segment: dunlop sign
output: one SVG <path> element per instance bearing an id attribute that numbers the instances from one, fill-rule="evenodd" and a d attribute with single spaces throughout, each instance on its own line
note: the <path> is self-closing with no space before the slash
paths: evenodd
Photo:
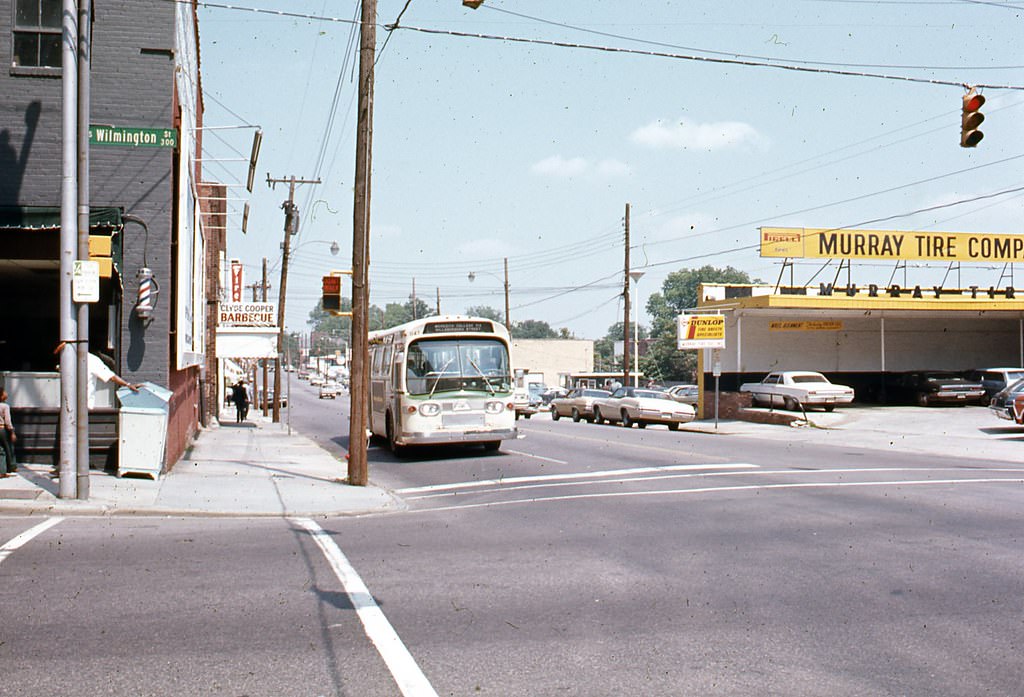
<path id="1" fill-rule="evenodd" d="M 677 349 L 682 349 L 725 348 L 725 315 L 680 315 L 677 319 Z"/>
<path id="2" fill-rule="evenodd" d="M 1011 234 L 930 232 L 878 230 L 787 228 L 761 227 L 760 257 L 870 259 L 979 262 L 1024 262 L 1024 235 Z"/>

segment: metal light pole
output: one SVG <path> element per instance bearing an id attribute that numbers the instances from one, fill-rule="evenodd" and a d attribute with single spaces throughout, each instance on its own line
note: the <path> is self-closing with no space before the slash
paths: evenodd
<path id="1" fill-rule="evenodd" d="M 511 333 L 510 313 L 510 291 L 508 267 L 508 260 L 507 257 L 503 259 L 504 275 L 503 283 L 504 293 L 505 315 L 505 325 L 507 330 Z M 471 271 L 468 275 L 469 282 L 474 282 L 477 273 Z M 502 279 L 495 274 L 487 271 L 480 272 L 487 274 L 501 281 Z"/>

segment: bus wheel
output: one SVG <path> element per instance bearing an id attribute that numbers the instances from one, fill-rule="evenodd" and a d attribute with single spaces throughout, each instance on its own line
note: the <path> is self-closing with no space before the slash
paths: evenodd
<path id="1" fill-rule="evenodd" d="M 499 450 L 501 446 L 501 441 L 490 441 L 484 443 L 483 446 L 485 451 L 495 452 Z"/>
<path id="2" fill-rule="evenodd" d="M 405 446 L 400 445 L 396 442 L 393 421 L 391 414 L 389 413 L 386 418 L 386 431 L 388 443 L 393 455 L 400 457 L 404 455 L 406 451 Z"/>

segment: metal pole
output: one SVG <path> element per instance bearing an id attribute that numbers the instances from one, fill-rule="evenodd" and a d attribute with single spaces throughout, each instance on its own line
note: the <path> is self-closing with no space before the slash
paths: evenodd
<path id="1" fill-rule="evenodd" d="M 359 82 L 354 190 L 352 281 L 353 285 L 352 332 L 352 360 L 350 378 L 350 410 L 348 484 L 365 486 L 368 480 L 367 441 L 369 380 L 368 359 L 368 305 L 369 297 L 368 278 L 372 145 L 372 124 L 376 23 L 376 0 L 363 0 L 361 10 Z"/>
<path id="2" fill-rule="evenodd" d="M 624 270 L 624 288 L 623 292 L 624 302 L 624 343 L 623 366 L 623 386 L 628 386 L 630 382 L 630 329 L 629 324 L 630 318 L 630 206 L 627 202 L 625 212 L 625 223 L 624 227 L 625 235 Z"/>
<path id="3" fill-rule="evenodd" d="M 636 301 L 634 304 L 634 338 L 633 355 L 634 377 L 634 386 L 639 388 L 639 369 L 638 365 L 639 349 L 639 296 L 638 289 L 639 277 L 635 277 L 634 282 L 636 285 Z"/>
<path id="4" fill-rule="evenodd" d="M 77 250 L 79 260 L 89 260 L 90 199 L 89 160 L 90 86 L 91 51 L 90 40 L 90 2 L 82 1 L 78 9 L 78 57 L 77 152 L 78 229 Z M 78 499 L 89 499 L 90 492 L 88 385 L 89 377 L 88 365 L 89 343 L 89 303 L 78 303 L 77 308 L 77 320 L 79 341 L 76 345 L 77 382 L 77 405 L 76 436 L 77 440 L 76 495 Z"/>
<path id="5" fill-rule="evenodd" d="M 268 364 L 266 359 L 263 359 L 263 405 L 262 412 L 264 417 L 267 416 L 270 408 L 268 396 L 269 397 L 267 386 L 268 382 Z M 262 260 L 262 302 L 267 303 L 267 291 L 268 287 L 267 278 L 267 265 L 268 261 L 265 256 Z"/>
<path id="6" fill-rule="evenodd" d="M 78 40 L 76 0 L 63 0 L 62 31 L 62 139 L 60 267 L 59 337 L 64 344 L 59 355 L 61 407 L 59 418 L 59 498 L 75 498 L 77 486 L 75 459 L 77 455 L 76 439 L 77 405 L 77 366 L 76 357 L 77 329 L 76 314 L 72 301 L 72 278 L 77 246 L 77 59 Z"/>

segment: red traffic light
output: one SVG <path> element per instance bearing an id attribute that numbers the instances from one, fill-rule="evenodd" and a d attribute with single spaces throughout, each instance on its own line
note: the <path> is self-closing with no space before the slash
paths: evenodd
<path id="1" fill-rule="evenodd" d="M 961 147 L 975 147 L 983 139 L 984 135 L 978 128 L 985 119 L 979 108 L 985 104 L 985 97 L 977 92 L 972 88 L 962 99 Z"/>

